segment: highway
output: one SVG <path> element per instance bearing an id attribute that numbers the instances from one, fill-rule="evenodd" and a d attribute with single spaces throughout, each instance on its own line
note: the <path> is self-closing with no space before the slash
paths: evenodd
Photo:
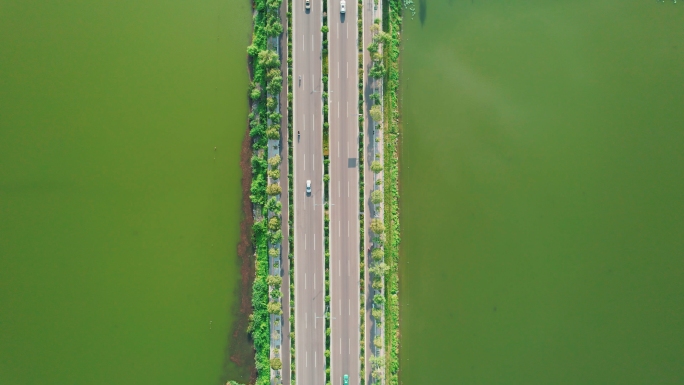
<path id="1" fill-rule="evenodd" d="M 360 381 L 360 300 L 359 189 L 358 144 L 359 136 L 358 113 L 358 93 L 357 2 L 347 0 L 345 14 L 340 14 L 340 0 L 330 0 L 328 4 L 329 46 L 329 111 L 330 133 L 329 139 L 330 161 L 330 235 L 331 339 L 331 385 L 343 385 L 343 375 L 349 375 L 349 385 L 358 385 Z"/>
<path id="2" fill-rule="evenodd" d="M 320 385 L 325 383 L 325 329 L 324 308 L 325 286 L 324 263 L 323 196 L 322 111 L 322 67 L 321 52 L 322 2 L 311 0 L 311 9 L 305 10 L 305 0 L 294 0 L 293 5 L 293 123 L 294 147 L 293 164 L 294 230 L 295 326 L 295 382 L 299 385 Z M 306 194 L 306 180 L 311 180 L 311 194 Z"/>

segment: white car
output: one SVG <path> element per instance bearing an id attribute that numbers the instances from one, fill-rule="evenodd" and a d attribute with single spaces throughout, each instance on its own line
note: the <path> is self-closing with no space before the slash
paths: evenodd
<path id="1" fill-rule="evenodd" d="M 345 0 L 341 0 L 340 3 L 340 11 L 343 15 L 346 11 L 346 5 Z"/>
<path id="2" fill-rule="evenodd" d="M 305 7 L 306 9 L 310 9 L 310 0 L 305 0 Z"/>
<path id="3" fill-rule="evenodd" d="M 308 180 L 306 182 L 306 191 L 307 195 L 311 194 L 311 182 L 312 181 Z"/>

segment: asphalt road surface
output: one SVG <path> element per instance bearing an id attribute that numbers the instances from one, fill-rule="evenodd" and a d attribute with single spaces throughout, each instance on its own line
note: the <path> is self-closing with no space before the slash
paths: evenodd
<path id="1" fill-rule="evenodd" d="M 311 9 L 305 10 L 305 0 L 293 0 L 293 87 L 294 183 L 293 187 L 295 239 L 294 263 L 295 291 L 295 363 L 296 377 L 295 382 L 299 385 L 321 385 L 325 383 L 325 339 L 324 300 L 325 281 L 324 270 L 323 193 L 322 112 L 322 72 L 321 49 L 322 1 L 311 0 Z M 311 194 L 306 193 L 306 180 L 311 180 Z"/>
<path id="2" fill-rule="evenodd" d="M 360 265 L 359 238 L 359 182 L 358 147 L 359 133 L 358 110 L 358 95 L 357 2 L 347 0 L 346 13 L 340 14 L 340 0 L 330 0 L 328 4 L 329 44 L 329 111 L 330 133 L 329 141 L 330 157 L 330 258 L 331 300 L 331 385 L 343 385 L 343 375 L 349 375 L 349 385 L 358 385 L 360 380 L 360 285 L 359 274 Z"/>

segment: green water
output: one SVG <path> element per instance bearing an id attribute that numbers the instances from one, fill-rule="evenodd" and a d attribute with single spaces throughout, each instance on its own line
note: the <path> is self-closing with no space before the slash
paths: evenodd
<path id="1" fill-rule="evenodd" d="M 247 75 L 245 53 L 250 34 L 250 7 L 248 1 L 139 1 L 95 2 L 78 0 L 69 2 L 0 2 L 0 281 L 0 384 L 218 384 L 229 376 L 239 381 L 249 374 L 229 361 L 230 341 L 240 276 L 236 248 L 239 236 L 240 192 L 239 148 L 245 128 Z"/>
<path id="2" fill-rule="evenodd" d="M 430 0 L 424 3 L 424 18 L 406 16 L 402 57 L 403 137 L 401 178 L 402 206 L 402 319 L 401 380 L 404 385 L 431 383 L 548 385 L 553 384 L 684 384 L 684 102 L 684 4 L 639 0 L 547 1 Z"/>

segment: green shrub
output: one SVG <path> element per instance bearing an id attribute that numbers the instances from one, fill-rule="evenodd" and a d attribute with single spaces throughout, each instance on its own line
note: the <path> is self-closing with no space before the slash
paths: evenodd
<path id="1" fill-rule="evenodd" d="M 383 168 L 382 163 L 376 160 L 374 160 L 371 164 L 370 168 L 374 173 L 378 173 L 383 170 Z"/>
<path id="2" fill-rule="evenodd" d="M 281 222 L 279 218 L 274 216 L 275 217 L 271 217 L 268 221 L 268 226 L 269 230 L 275 231 L 279 229 L 280 229 Z"/>
<path id="3" fill-rule="evenodd" d="M 377 262 L 378 262 L 382 260 L 384 256 L 384 252 L 383 249 L 379 248 L 374 248 L 371 253 L 372 259 Z"/>
<path id="4" fill-rule="evenodd" d="M 384 193 L 380 190 L 374 190 L 371 194 L 371 202 L 376 205 L 381 203 L 383 200 Z"/>
<path id="5" fill-rule="evenodd" d="M 381 234 L 385 231 L 385 227 L 381 219 L 377 218 L 373 218 L 371 221 L 370 227 L 373 232 L 377 234 Z"/>
<path id="6" fill-rule="evenodd" d="M 276 168 L 268 171 L 268 176 L 273 179 L 279 179 L 280 177 L 280 170 Z"/>
<path id="7" fill-rule="evenodd" d="M 266 279 L 267 284 L 270 286 L 276 287 L 280 287 L 282 283 L 282 278 L 281 276 L 273 275 L 268 275 L 268 277 Z"/>
<path id="8" fill-rule="evenodd" d="M 382 121 L 382 108 L 381 106 L 376 104 L 377 105 L 373 105 L 370 109 L 370 113 L 371 117 L 374 121 L 378 122 Z"/>
<path id="9" fill-rule="evenodd" d="M 277 184 L 270 184 L 266 189 L 266 193 L 271 196 L 280 194 L 282 190 L 281 191 L 281 187 Z"/>
<path id="10" fill-rule="evenodd" d="M 267 306 L 267 312 L 271 314 L 275 314 L 279 315 L 282 314 L 281 302 L 269 302 Z M 270 340 L 269 343 L 270 345 Z"/>
<path id="11" fill-rule="evenodd" d="M 272 369 L 276 370 L 280 370 L 282 367 L 282 363 L 280 359 L 280 358 L 277 358 L 277 357 L 270 360 L 270 365 Z"/>
<path id="12" fill-rule="evenodd" d="M 277 167 L 281 162 L 281 157 L 277 154 L 269 159 L 268 160 L 268 165 L 270 165 L 272 167 Z"/>

